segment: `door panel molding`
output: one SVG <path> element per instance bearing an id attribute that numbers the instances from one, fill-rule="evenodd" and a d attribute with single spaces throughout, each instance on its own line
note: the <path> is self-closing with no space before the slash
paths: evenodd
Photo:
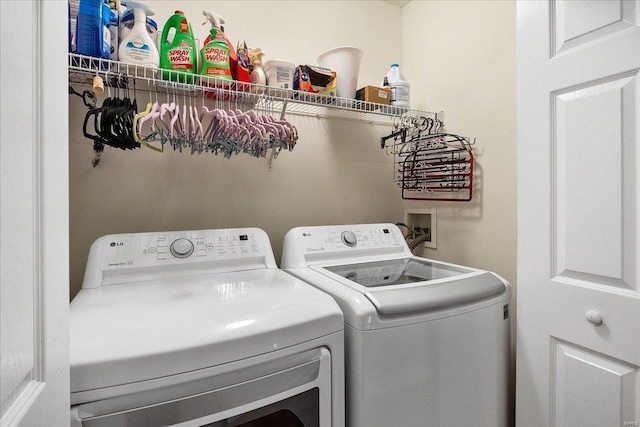
<path id="1" fill-rule="evenodd" d="M 584 45 L 626 30 L 632 28 L 636 25 L 636 13 L 633 2 L 621 0 L 615 1 L 610 0 L 599 2 L 552 1 L 550 9 L 550 17 L 552 36 L 550 40 L 552 41 L 550 57 L 576 49 Z"/>
<path id="2" fill-rule="evenodd" d="M 603 285 L 638 290 L 636 233 L 637 227 L 636 204 L 638 186 L 635 178 L 637 169 L 633 159 L 637 152 L 637 140 L 635 131 L 638 127 L 636 110 L 638 69 L 550 93 L 551 95 L 551 142 L 553 203 L 552 208 L 552 277 L 564 276 Z"/>
<path id="3" fill-rule="evenodd" d="M 632 425 L 640 419 L 635 402 L 640 396 L 640 367 L 623 362 L 575 344 L 551 337 L 551 387 L 550 394 L 554 425 L 564 426 L 569 425 L 592 426 L 614 426 Z"/>

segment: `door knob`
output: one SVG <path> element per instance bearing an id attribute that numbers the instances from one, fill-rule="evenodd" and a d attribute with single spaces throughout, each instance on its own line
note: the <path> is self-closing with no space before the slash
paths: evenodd
<path id="1" fill-rule="evenodd" d="M 601 324 L 602 322 L 602 317 L 600 313 L 598 311 L 594 310 L 588 310 L 585 314 L 586 319 L 591 323 L 597 326 Z"/>

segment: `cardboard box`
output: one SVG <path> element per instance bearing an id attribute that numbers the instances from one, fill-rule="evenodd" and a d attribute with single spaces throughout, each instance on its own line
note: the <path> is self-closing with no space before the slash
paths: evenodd
<path id="1" fill-rule="evenodd" d="M 389 87 L 384 87 L 366 86 L 356 91 L 356 99 L 368 102 L 376 103 L 381 104 L 390 104 L 391 96 L 391 91 Z"/>
<path id="2" fill-rule="evenodd" d="M 306 92 L 329 96 L 337 96 L 336 76 L 336 72 L 329 69 L 315 66 L 305 65 L 300 65 L 295 69 L 293 86 L 294 90 L 298 90 Z"/>

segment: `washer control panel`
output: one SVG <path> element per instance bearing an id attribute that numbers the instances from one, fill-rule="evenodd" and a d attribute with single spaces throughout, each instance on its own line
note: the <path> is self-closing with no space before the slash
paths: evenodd
<path id="1" fill-rule="evenodd" d="M 355 249 L 367 249 L 396 248 L 405 244 L 401 233 L 397 226 L 390 224 L 372 224 L 366 225 L 325 226 L 313 227 L 300 227 L 289 232 L 285 238 L 285 242 L 292 243 L 305 253 L 336 252 L 348 251 Z"/>
<path id="2" fill-rule="evenodd" d="M 153 271 L 164 271 L 171 276 L 173 270 L 183 272 L 191 269 L 195 271 L 234 269 L 242 268 L 242 265 L 275 268 L 275 262 L 269 239 L 263 230 L 255 228 L 168 232 L 122 234 L 105 236 L 95 241 L 90 250 L 85 279 L 91 269 L 95 270 L 95 280 L 99 281 L 107 276 L 113 277 L 124 277 L 130 274 L 149 274 Z"/>

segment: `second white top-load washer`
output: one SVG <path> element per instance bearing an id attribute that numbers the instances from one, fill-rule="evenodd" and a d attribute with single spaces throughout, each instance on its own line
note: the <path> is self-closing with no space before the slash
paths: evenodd
<path id="1" fill-rule="evenodd" d="M 333 296 L 343 310 L 345 321 L 346 420 L 349 427 L 446 426 L 505 426 L 510 424 L 509 374 L 510 368 L 510 285 L 498 276 L 486 271 L 416 257 L 411 253 L 399 228 L 392 224 L 299 227 L 291 230 L 285 235 L 281 268 Z"/>
<path id="2" fill-rule="evenodd" d="M 204 426 L 274 425 L 283 426 L 343 426 L 344 422 L 343 316 L 337 304 L 326 294 L 278 269 L 266 233 L 255 228 L 108 235 L 100 238 L 92 245 L 82 288 L 70 304 L 71 426 L 158 426 L 163 425 Z"/>

